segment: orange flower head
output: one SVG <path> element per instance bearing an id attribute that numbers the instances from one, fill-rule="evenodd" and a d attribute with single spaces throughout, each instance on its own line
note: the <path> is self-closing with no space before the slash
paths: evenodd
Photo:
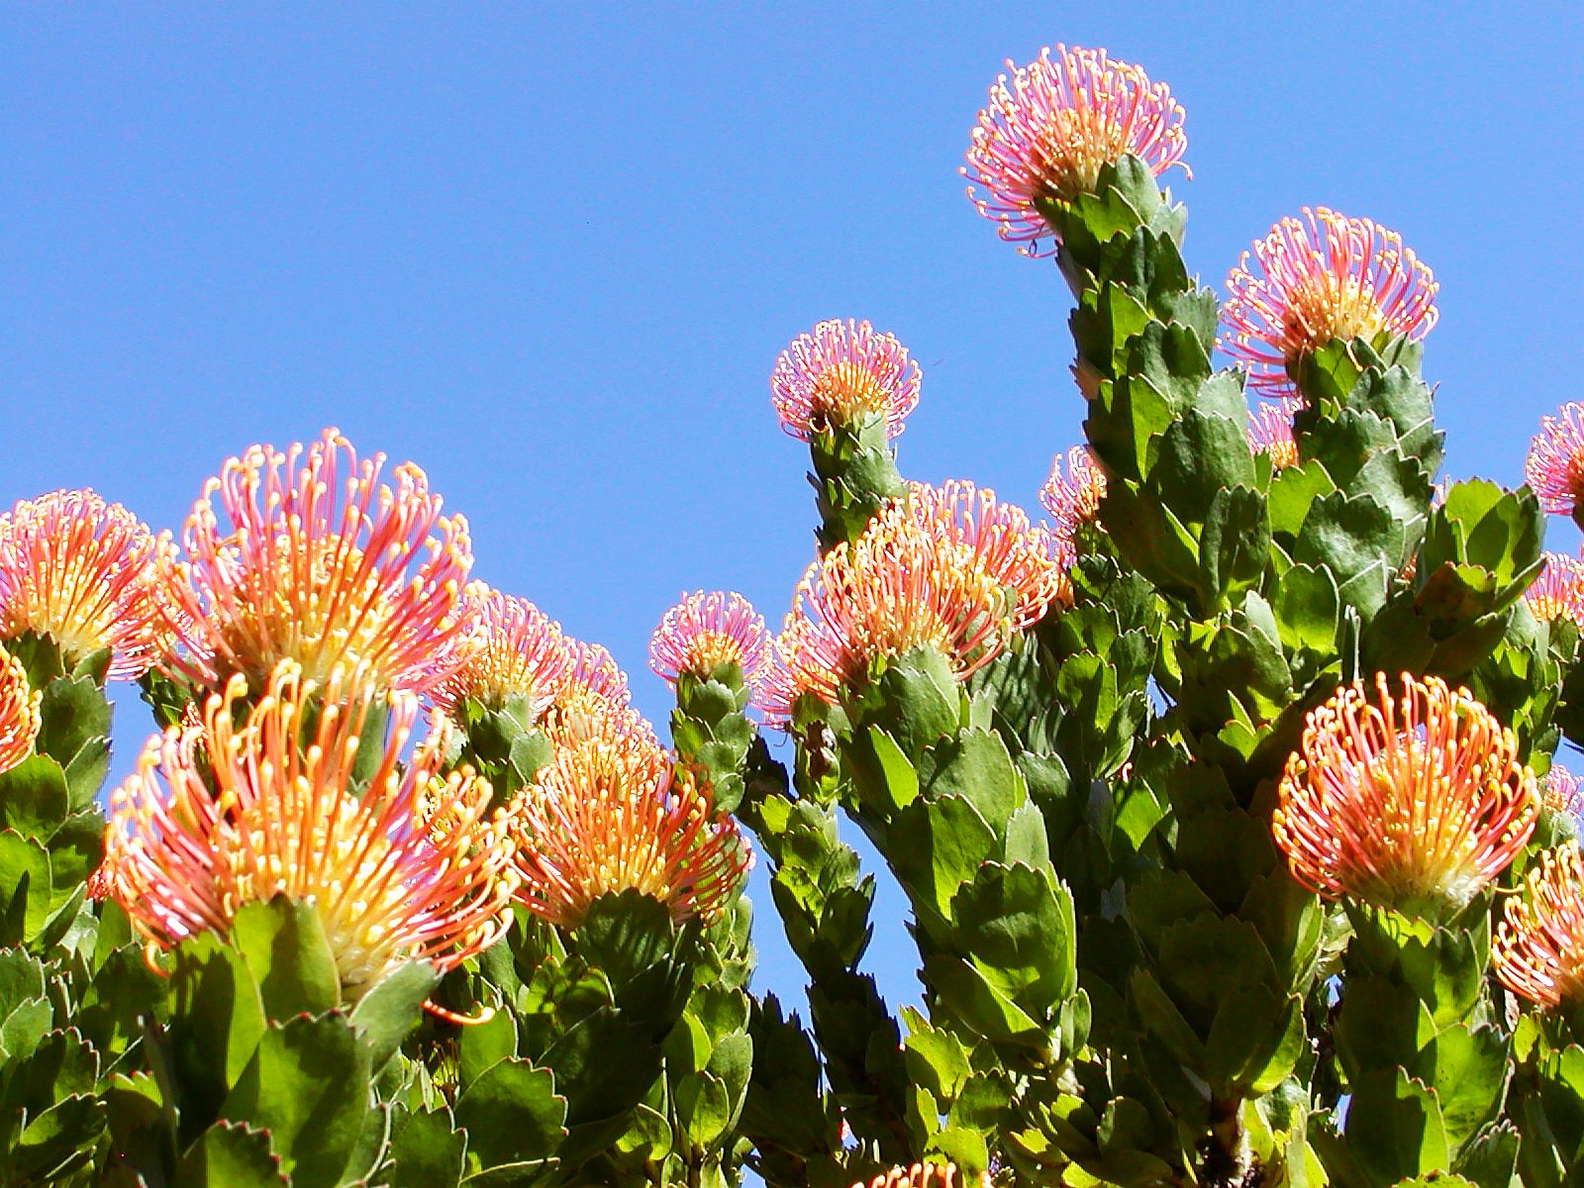
<path id="1" fill-rule="evenodd" d="M 1300 460 L 1293 427 L 1294 402 L 1284 401 L 1261 401 L 1250 414 L 1247 435 L 1252 453 L 1267 455 L 1274 472 L 1297 465 Z"/>
<path id="2" fill-rule="evenodd" d="M 771 718 L 785 719 L 805 691 L 836 705 L 846 687 L 864 684 L 882 665 L 916 648 L 933 648 L 947 657 L 959 679 L 965 679 L 999 654 L 1016 633 L 1042 618 L 1052 605 L 1072 598 L 1064 553 L 1048 528 L 1031 525 L 1025 513 L 966 482 L 951 482 L 938 489 L 915 483 L 906 495 L 879 511 L 859 538 L 833 548 L 806 571 L 776 646 L 783 664 L 769 676 L 763 698 Z"/>
<path id="3" fill-rule="evenodd" d="M 1497 978 L 1512 992 L 1545 1008 L 1584 1001 L 1584 860 L 1577 841 L 1542 852 L 1525 876 L 1519 893 L 1505 898 L 1492 949 L 1492 965 Z"/>
<path id="4" fill-rule="evenodd" d="M 963 174 L 987 192 L 981 198 L 972 185 L 967 192 L 981 215 L 995 222 L 1001 239 L 1018 244 L 1025 256 L 1049 255 L 1055 247 L 1040 248 L 1039 241 L 1053 234 L 1040 209 L 1041 201 L 1069 200 L 1094 191 L 1102 168 L 1130 154 L 1142 159 L 1156 177 L 1175 165 L 1192 174 L 1182 159 L 1188 143 L 1183 128 L 1184 110 L 1164 83 L 1153 82 L 1139 66 L 1111 59 L 1105 51 L 1057 45 L 1023 68 L 1007 60 L 1007 70 L 990 89 L 988 105 L 979 113 Z"/>
<path id="5" fill-rule="evenodd" d="M 360 461 L 349 442 L 332 428 L 310 445 L 294 444 L 283 454 L 267 446 L 252 446 L 207 484 L 184 528 L 183 541 L 188 560 L 176 567 L 173 583 L 181 612 L 173 623 L 187 654 L 172 662 L 190 677 L 218 688 L 237 672 L 261 688 L 282 658 L 298 662 L 308 680 L 323 682 L 337 668 L 365 671 L 382 687 L 423 693 L 443 681 L 466 660 L 469 624 L 463 590 L 473 559 L 465 519 L 441 515 L 441 498 L 431 493 L 424 473 L 411 463 L 394 468 L 391 485 L 380 481 L 383 454 Z"/>
<path id="6" fill-rule="evenodd" d="M 164 592 L 156 561 L 163 548 L 146 526 L 122 505 L 107 502 L 91 490 L 62 490 L 19 502 L 0 518 L 0 638 L 9 639 L 30 632 L 53 639 L 70 664 L 108 647 L 111 651 L 109 679 L 136 679 L 150 668 L 166 646 Z"/>
<path id="7" fill-rule="evenodd" d="M 510 696 L 526 696 L 532 715 L 536 719 L 548 709 L 568 679 L 573 659 L 559 625 L 527 600 L 507 595 L 474 581 L 466 590 L 474 642 L 461 665 L 431 689 L 432 700 L 455 719 L 461 715 L 464 703 L 472 699 L 489 709 L 500 709 Z"/>
<path id="8" fill-rule="evenodd" d="M 1559 765 L 1553 765 L 1539 785 L 1542 802 L 1548 811 L 1577 819 L 1584 808 L 1584 801 L 1579 778 L 1567 769 Z"/>
<path id="9" fill-rule="evenodd" d="M 1250 387 L 1276 397 L 1291 393 L 1288 365 L 1334 340 L 1376 339 L 1386 334 L 1421 341 L 1439 318 L 1435 300 L 1438 289 L 1431 272 L 1403 242 L 1401 236 L 1368 219 L 1348 217 L 1322 207 L 1302 209 L 1303 219 L 1284 217 L 1253 249 L 1260 273 L 1250 270 L 1248 251 L 1226 280 L 1230 295 L 1222 311 L 1222 348 L 1250 368 Z"/>
<path id="10" fill-rule="evenodd" d="M 19 659 L 0 650 L 0 773 L 12 769 L 31 756 L 41 725 L 42 694 L 31 688 L 25 667 Z"/>
<path id="11" fill-rule="evenodd" d="M 605 737 L 557 744 L 555 757 L 514 802 L 518 870 L 522 877 L 519 901 L 536 914 L 564 928 L 576 928 L 598 897 L 634 889 L 665 904 L 676 922 L 713 919 L 737 891 L 751 854 L 729 815 L 715 813 L 710 794 L 686 771 L 675 771 L 669 755 L 656 744 L 634 737 Z"/>
<path id="12" fill-rule="evenodd" d="M 1308 715 L 1299 748 L 1289 757 L 1278 791 L 1279 804 L 1272 817 L 1275 837 L 1297 881 L 1328 898 L 1350 897 L 1412 912 L 1458 911 L 1514 860 L 1534 829 L 1541 802 L 1533 773 L 1519 761 L 1517 740 L 1465 689 L 1452 690 L 1438 678 L 1402 678 L 1402 694 L 1394 696 L 1385 674 L 1377 674 L 1374 700 L 1361 680 L 1344 687 Z"/>
<path id="13" fill-rule="evenodd" d="M 967 1188 L 966 1181 L 959 1179 L 956 1164 L 926 1164 L 915 1164 L 910 1167 L 896 1167 L 887 1174 L 853 1184 L 852 1188 Z M 984 1188 L 989 1188 L 990 1181 L 987 1173 L 978 1182 Z"/>
<path id="14" fill-rule="evenodd" d="M 654 672 L 674 687 L 683 673 L 704 680 L 723 666 L 734 664 L 741 670 L 745 687 L 755 690 L 771 662 L 770 637 L 763 618 L 741 594 L 699 591 L 684 597 L 664 614 L 650 640 L 650 664 Z"/>
<path id="15" fill-rule="evenodd" d="M 1547 622 L 1566 619 L 1584 627 L 1584 563 L 1577 558 L 1563 554 L 1546 553 L 1544 567 L 1540 575 L 1531 584 L 1524 594 L 1525 603 L 1536 619 Z"/>
<path id="16" fill-rule="evenodd" d="M 1040 501 L 1052 518 L 1057 539 L 1072 547 L 1082 526 L 1096 522 L 1100 504 L 1106 492 L 1106 474 L 1088 446 L 1074 446 L 1067 452 L 1065 465 L 1060 457 L 1054 460 L 1049 476 L 1039 492 Z"/>
<path id="17" fill-rule="evenodd" d="M 317 906 L 347 999 L 354 1000 L 387 970 L 406 961 L 427 960 L 447 970 L 499 939 L 508 924 L 506 909 L 515 887 L 507 816 L 489 812 L 491 787 L 467 769 L 442 775 L 447 727 L 436 714 L 427 739 L 405 756 L 419 701 L 410 693 L 384 691 L 364 676 L 350 682 L 336 669 L 322 687 L 306 679 L 296 661 L 282 661 L 269 679 L 264 695 L 243 715 L 249 685 L 240 673 L 206 701 L 201 724 L 169 729 L 150 740 L 133 775 L 114 792 L 106 847 L 107 887 L 153 948 L 168 948 L 201 931 L 227 932 L 240 905 L 281 895 Z M 389 707 L 390 726 L 374 772 L 365 784 L 353 775 L 368 715 L 380 704 Z"/>
<path id="18" fill-rule="evenodd" d="M 919 399 L 922 372 L 905 347 L 891 334 L 876 332 L 868 321 L 823 320 L 810 332 L 798 336 L 779 356 L 771 376 L 772 401 L 784 432 L 804 441 L 832 428 L 850 426 L 873 414 L 884 417 L 890 439 L 899 435 Z"/>

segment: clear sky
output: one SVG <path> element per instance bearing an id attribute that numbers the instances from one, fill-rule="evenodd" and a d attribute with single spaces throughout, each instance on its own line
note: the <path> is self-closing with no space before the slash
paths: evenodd
<path id="1" fill-rule="evenodd" d="M 1395 226 L 1438 274 L 1442 319 L 1427 345 L 1452 472 L 1520 482 L 1524 449 L 1542 414 L 1581 392 L 1580 147 L 1584 8 L 1570 3 L 806 4 L 8 4 L 0 14 L 0 179 L 2 504 L 57 487 L 92 485 L 158 526 L 175 528 L 220 461 L 257 440 L 283 445 L 338 424 L 361 449 L 417 461 L 472 527 L 479 577 L 535 601 L 576 635 L 606 643 L 634 676 L 639 704 L 661 723 L 669 697 L 644 664 L 648 631 L 681 590 L 738 588 L 777 623 L 813 546 L 804 447 L 777 431 L 765 380 L 784 342 L 824 317 L 864 316 L 901 337 L 924 367 L 923 400 L 900 441 L 902 470 L 913 478 L 969 477 L 1031 507 L 1052 455 L 1077 441 L 1082 405 L 1068 374 L 1067 294 L 1052 265 L 1021 259 L 972 211 L 957 172 L 974 117 L 1005 56 L 1026 61 L 1051 42 L 1105 47 L 1168 81 L 1186 107 L 1192 182 L 1169 176 L 1191 210 L 1188 261 L 1217 286 L 1246 244 L 1299 205 L 1319 203 Z M 894 999 L 917 994 L 897 896 L 887 889 L 871 964 Z M 760 872 L 762 983 L 797 999 L 801 976 L 783 947 Z M 145 728 L 135 703 L 122 706 L 120 772 Z M 1558 548 L 1578 544 L 1571 527 L 1552 525 Z"/>

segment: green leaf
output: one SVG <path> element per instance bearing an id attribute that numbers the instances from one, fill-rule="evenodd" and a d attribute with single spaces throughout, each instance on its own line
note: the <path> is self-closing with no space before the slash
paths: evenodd
<path id="1" fill-rule="evenodd" d="M 1339 600 L 1335 581 L 1328 570 L 1296 563 L 1282 575 L 1274 594 L 1273 608 L 1282 644 L 1292 651 L 1307 649 L 1326 655 L 1334 649 L 1339 618 Z"/>
<path id="2" fill-rule="evenodd" d="M 1381 1184 L 1391 1184 L 1407 1177 L 1449 1168 L 1452 1154 L 1434 1095 L 1421 1083 L 1411 1079 L 1399 1068 L 1372 1071 L 1356 1079 L 1347 1117 L 1346 1138 L 1361 1166 Z"/>
<path id="3" fill-rule="evenodd" d="M 1294 544 L 1294 561 L 1328 569 L 1335 580 L 1340 598 L 1368 617 L 1380 609 L 1386 598 L 1386 558 L 1396 558 L 1401 552 L 1403 528 L 1388 511 L 1370 496 L 1349 497 L 1336 492 L 1315 499 Z"/>
<path id="4" fill-rule="evenodd" d="M 35 754 L 11 769 L 0 773 L 0 824 L 34 840 L 46 843 L 70 812 L 70 800 L 65 777 L 59 764 L 50 756 Z"/>
<path id="5" fill-rule="evenodd" d="M 995 851 L 996 837 L 972 804 L 961 796 L 949 795 L 916 801 L 898 815 L 889 832 L 894 845 L 889 856 L 894 869 L 926 926 L 940 928 L 950 917 L 951 902 L 960 887 L 972 879 L 982 860 Z"/>
<path id="6" fill-rule="evenodd" d="M 334 956 L 321 919 L 315 905 L 278 895 L 268 902 L 244 903 L 236 912 L 232 926 L 233 939 L 257 982 L 267 1019 L 278 1020 L 300 1013 L 320 1014 L 340 1004 L 341 987 Z"/>
<path id="7" fill-rule="evenodd" d="M 11 829 L 0 831 L 0 914 L 0 944 L 16 944 L 36 936 L 50 917 L 52 904 L 52 875 L 49 855 L 40 844 Z"/>
<path id="8" fill-rule="evenodd" d="M 1066 888 L 1055 885 L 1050 876 L 1027 867 L 985 863 L 953 899 L 952 912 L 958 944 L 992 987 L 1037 1019 L 1048 1015 L 1076 987 L 1076 926 L 1071 897 Z"/>
<path id="9" fill-rule="evenodd" d="M 266 1022 L 258 988 L 240 954 L 211 934 L 201 934 L 181 943 L 175 951 L 172 980 L 173 1008 L 171 1031 L 173 1062 L 182 1093 L 183 1126 L 193 1126 L 193 1134 L 216 1119 L 218 1106 L 252 1061 Z"/>
<path id="10" fill-rule="evenodd" d="M 942 740 L 926 752 L 920 764 L 919 777 L 930 800 L 954 795 L 971 804 L 994 835 L 1003 835 L 1012 813 L 1024 799 L 1022 781 L 1000 736 L 987 730 L 974 728 Z"/>
<path id="11" fill-rule="evenodd" d="M 36 746 L 39 751 L 52 757 L 65 769 L 70 770 L 76 761 L 78 777 L 72 784 L 74 809 L 90 805 L 108 766 L 108 742 L 111 731 L 111 705 L 104 691 L 90 676 L 56 678 L 43 687 L 40 709 L 41 727 Z M 84 760 L 78 761 L 79 752 L 89 752 Z"/>
<path id="12" fill-rule="evenodd" d="M 1288 1077 L 1307 1046 L 1300 996 L 1282 996 L 1267 987 L 1250 985 L 1233 992 L 1217 1011 L 1206 1046 L 1208 1076 L 1229 1098 L 1233 1088 L 1259 1094 L 1271 1092 Z"/>
<path id="13" fill-rule="evenodd" d="M 198 1188 L 209 1185 L 234 1185 L 238 1188 L 263 1188 L 291 1183 L 283 1173 L 280 1158 L 273 1149 L 269 1132 L 239 1122 L 219 1121 L 204 1131 L 183 1157 L 177 1169 L 174 1183 L 181 1188 Z"/>
<path id="14" fill-rule="evenodd" d="M 372 1071 L 377 1074 L 395 1053 L 404 1039 L 416 1029 L 422 1018 L 422 1005 L 439 981 L 439 972 L 430 962 L 407 962 L 390 971 L 363 994 L 351 1011 L 350 1020 L 370 1046 Z"/>
<path id="15" fill-rule="evenodd" d="M 1449 1145 L 1460 1149 L 1496 1112 L 1505 1089 L 1508 1073 L 1509 1047 L 1507 1042 L 1493 1027 L 1471 1027 L 1466 1024 L 1456 1024 L 1439 1033 L 1419 1063 L 1419 1070 L 1437 1095 Z"/>
<path id="16" fill-rule="evenodd" d="M 454 1130 L 449 1111 L 442 1107 L 436 1111 L 420 1110 L 410 1113 L 398 1106 L 392 1129 L 390 1152 L 392 1163 L 390 1175 L 392 1184 L 405 1184 L 452 1188 L 459 1183 L 464 1172 L 467 1135 Z"/>
<path id="17" fill-rule="evenodd" d="M 512 1011 L 497 1008 L 487 1021 L 462 1028 L 458 1041 L 460 1085 L 464 1088 L 471 1084 L 489 1068 L 500 1061 L 517 1056 L 517 1030 Z"/>
<path id="18" fill-rule="evenodd" d="M 0 1061 L 14 1061 L 34 1051 L 52 1021 L 53 1011 L 46 997 L 45 969 L 37 959 L 19 948 L 0 948 Z"/>
<path id="19" fill-rule="evenodd" d="M 72 1171 L 87 1165 L 94 1157 L 96 1143 L 105 1126 L 106 1110 L 104 1103 L 89 1093 L 64 1097 L 30 1118 L 8 1154 L 5 1168 L 6 1182 L 20 1184 L 55 1183 Z"/>
<path id="20" fill-rule="evenodd" d="M 924 958 L 923 980 L 934 990 L 942 1006 L 975 1033 L 989 1039 L 1015 1043 L 1039 1049 L 1046 1049 L 1050 1042 L 1044 1028 L 1007 997 L 990 984 L 977 968 L 954 957 L 935 955 Z"/>
<path id="21" fill-rule="evenodd" d="M 547 1159 L 555 1155 L 565 1134 L 567 1100 L 555 1094 L 555 1079 L 547 1068 L 537 1068 L 527 1060 L 509 1059 L 495 1063 L 463 1091 L 456 1103 L 456 1123 L 467 1130 L 469 1166 L 476 1171 L 499 1165 Z"/>

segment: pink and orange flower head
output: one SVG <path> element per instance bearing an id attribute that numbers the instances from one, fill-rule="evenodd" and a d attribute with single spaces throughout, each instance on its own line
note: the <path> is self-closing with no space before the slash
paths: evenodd
<path id="1" fill-rule="evenodd" d="M 427 960 L 446 970 L 493 943 L 508 926 L 507 907 L 515 887 L 507 816 L 490 812 L 491 786 L 466 769 L 442 775 L 447 726 L 437 713 L 428 736 L 409 756 L 405 750 L 418 710 L 418 698 L 334 671 L 323 685 L 306 679 L 297 661 L 281 661 L 254 706 L 242 713 L 249 686 L 241 674 L 231 676 L 223 693 L 210 694 L 199 725 L 174 726 L 149 741 L 135 773 L 115 791 L 106 843 L 106 884 L 154 952 L 203 931 L 228 932 L 239 906 L 279 895 L 315 905 L 328 937 L 346 999 L 355 1000 L 387 971 L 406 961 Z M 389 730 L 370 779 L 354 779 L 361 738 L 376 707 L 389 709 Z"/>
<path id="2" fill-rule="evenodd" d="M 1584 808 L 1584 799 L 1579 778 L 1567 769 L 1559 765 L 1553 765 L 1539 785 L 1543 805 L 1548 811 L 1577 819 Z"/>
<path id="3" fill-rule="evenodd" d="M 853 1184 L 851 1188 L 969 1188 L 967 1180 L 959 1177 L 956 1164 L 940 1164 L 930 1163 L 894 1168 L 887 1174 Z M 976 1182 L 981 1188 L 989 1188 L 990 1181 L 987 1173 Z"/>
<path id="4" fill-rule="evenodd" d="M 181 611 L 173 625 L 186 649 L 172 664 L 199 682 L 219 688 L 238 672 L 260 689 L 282 659 L 298 662 L 307 680 L 322 681 L 335 669 L 359 670 L 384 688 L 422 693 L 438 685 L 465 661 L 471 642 L 464 588 L 473 559 L 465 519 L 446 516 L 421 469 L 403 463 L 382 483 L 383 454 L 360 461 L 349 442 L 332 428 L 311 445 L 294 444 L 284 453 L 258 445 L 227 461 L 220 476 L 210 481 L 184 527 L 185 561 L 175 568 L 173 584 Z"/>
<path id="5" fill-rule="evenodd" d="M 702 681 L 734 666 L 740 671 L 745 688 L 756 690 L 772 660 L 770 637 L 763 618 L 741 594 L 702 591 L 687 595 L 665 613 L 650 639 L 650 665 L 653 671 L 674 688 L 683 673 Z"/>
<path id="6" fill-rule="evenodd" d="M 826 320 L 794 339 L 778 358 L 770 379 L 772 402 L 784 432 L 804 441 L 835 428 L 857 428 L 871 418 L 883 418 L 888 439 L 898 436 L 918 402 L 921 384 L 921 369 L 894 335 L 875 331 L 868 321 Z"/>
<path id="7" fill-rule="evenodd" d="M 1524 594 L 1525 604 L 1536 619 L 1547 622 L 1567 619 L 1584 627 L 1584 561 L 1565 554 L 1545 553 L 1545 563 L 1541 573 L 1531 584 Z"/>
<path id="8" fill-rule="evenodd" d="M 558 741 L 555 757 L 513 801 L 517 862 L 522 884 L 517 897 L 529 910 L 560 927 L 577 928 L 597 898 L 632 890 L 665 904 L 675 922 L 712 920 L 737 892 L 751 855 L 732 818 L 714 811 L 711 795 L 689 772 L 675 770 L 669 754 L 654 741 L 631 735 Z"/>
<path id="9" fill-rule="evenodd" d="M 465 661 L 430 690 L 433 702 L 458 721 L 469 700 L 491 710 L 499 710 L 513 697 L 526 699 L 530 717 L 536 721 L 549 708 L 568 681 L 574 658 L 559 625 L 527 600 L 504 594 L 476 581 L 465 589 L 473 644 L 465 650 Z"/>
<path id="10" fill-rule="evenodd" d="M 1294 403 L 1287 401 L 1262 401 L 1250 413 L 1247 435 L 1251 451 L 1256 454 L 1264 454 L 1269 460 L 1273 471 L 1278 471 L 1297 465 L 1300 459 L 1293 428 Z"/>
<path id="11" fill-rule="evenodd" d="M 1562 406 L 1555 417 L 1543 416 L 1541 432 L 1533 438 L 1526 460 L 1526 480 L 1539 499 L 1543 509 L 1550 513 L 1577 517 L 1584 492 L 1584 404 L 1574 402 Z"/>
<path id="12" fill-rule="evenodd" d="M 1054 460 L 1050 474 L 1039 492 L 1040 502 L 1051 516 L 1056 538 L 1075 550 L 1078 535 L 1085 526 L 1096 522 L 1107 483 L 1105 472 L 1088 446 L 1074 446 L 1066 453 L 1065 466 L 1059 456 Z"/>
<path id="13" fill-rule="evenodd" d="M 938 488 L 917 484 L 878 513 L 858 539 L 837 545 L 806 571 L 776 646 L 783 663 L 768 683 L 764 701 L 771 717 L 785 720 L 799 696 L 809 692 L 831 705 L 839 702 L 845 689 L 863 685 L 889 662 L 919 647 L 942 653 L 959 679 L 965 679 L 996 657 L 1018 632 L 1042 618 L 1053 605 L 1071 599 L 1066 555 L 1048 527 L 1032 525 L 1023 510 L 997 501 L 993 493 L 956 480 Z"/>
<path id="14" fill-rule="evenodd" d="M 1404 677 L 1396 695 L 1384 674 L 1376 674 L 1374 697 L 1361 680 L 1346 686 L 1308 715 L 1299 748 L 1289 758 L 1279 787 L 1272 827 L 1296 881 L 1330 899 L 1347 897 L 1416 915 L 1445 918 L 1462 909 L 1515 858 L 1533 831 L 1541 804 L 1534 775 L 1520 760 L 1516 737 L 1464 689 L 1452 690 L 1441 679 Z"/>
<path id="15" fill-rule="evenodd" d="M 1519 893 L 1506 897 L 1492 947 L 1492 963 L 1497 979 L 1512 992 L 1545 1008 L 1579 1005 L 1584 999 L 1584 859 L 1577 841 L 1541 852 L 1524 877 Z"/>
<path id="16" fill-rule="evenodd" d="M 979 113 L 963 173 L 973 183 L 967 192 L 981 215 L 995 222 L 1000 238 L 1017 244 L 1026 256 L 1050 255 L 1056 249 L 1055 237 L 1040 208 L 1041 202 L 1070 200 L 1096 189 L 1102 168 L 1132 154 L 1158 176 L 1176 165 L 1192 176 L 1183 159 L 1187 143 L 1183 128 L 1184 110 L 1164 83 L 1153 83 L 1140 67 L 1111 59 L 1105 51 L 1056 45 L 1022 68 L 1008 60 L 1007 70 L 990 89 L 987 106 Z"/>
<path id="17" fill-rule="evenodd" d="M 0 773 L 12 769 L 31 756 L 41 725 L 42 694 L 31 688 L 26 669 L 19 659 L 0 650 Z"/>
<path id="18" fill-rule="evenodd" d="M 1285 217 L 1252 250 L 1259 270 L 1249 269 L 1250 252 L 1245 252 L 1226 280 L 1230 295 L 1222 310 L 1221 348 L 1250 369 L 1249 387 L 1270 396 L 1291 396 L 1290 366 L 1334 340 L 1365 339 L 1378 346 L 1394 335 L 1420 342 L 1437 323 L 1436 285 L 1431 272 L 1403 242 L 1401 236 L 1368 219 L 1347 217 L 1323 207 L 1302 209 L 1303 218 Z"/>
<path id="19" fill-rule="evenodd" d="M 122 505 L 107 502 L 91 490 L 63 490 L 19 502 L 0 518 L 0 637 L 11 639 L 29 632 L 53 639 L 70 664 L 110 648 L 109 679 L 137 679 L 160 657 L 167 640 L 164 589 L 156 562 L 163 548 L 143 523 Z"/>

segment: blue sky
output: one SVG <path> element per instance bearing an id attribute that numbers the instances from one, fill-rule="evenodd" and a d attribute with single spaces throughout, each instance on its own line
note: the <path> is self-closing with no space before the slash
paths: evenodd
<path id="1" fill-rule="evenodd" d="M 681 590 L 738 588 L 777 622 L 813 546 L 804 447 L 777 431 L 765 380 L 784 342 L 824 317 L 865 316 L 907 342 L 925 370 L 922 402 L 900 442 L 903 472 L 918 479 L 967 476 L 1029 506 L 1054 454 L 1076 441 L 1083 408 L 1068 374 L 1067 295 L 1052 265 L 1018 258 L 971 209 L 956 171 L 985 92 L 1008 55 L 1025 62 L 1050 42 L 1103 46 L 1168 81 L 1186 108 L 1193 182 L 1170 178 L 1190 207 L 1189 264 L 1217 285 L 1248 242 L 1303 204 L 1324 204 L 1398 228 L 1442 281 L 1442 321 L 1427 343 L 1452 472 L 1519 482 L 1527 439 L 1584 370 L 1578 209 L 1584 13 L 1575 2 L 1501 6 L 1338 2 L 1314 8 L 1264 4 L 596 5 L 7 5 L 0 21 L 8 68 L 0 79 L 0 241 L 4 270 L 0 397 L 7 448 L 0 504 L 62 486 L 92 485 L 160 527 L 177 527 L 207 475 L 254 440 L 285 444 L 338 424 L 361 449 L 417 461 L 472 526 L 479 577 L 536 601 L 575 634 L 606 643 L 634 676 L 641 707 L 661 722 L 669 699 L 643 662 L 648 631 Z M 913 997 L 912 955 L 889 887 L 870 963 L 893 998 Z M 796 999 L 800 976 L 781 943 L 760 873 L 762 983 Z M 120 771 L 144 728 L 135 704 L 122 707 Z M 1571 526 L 1552 524 L 1558 547 L 1577 545 Z"/>

